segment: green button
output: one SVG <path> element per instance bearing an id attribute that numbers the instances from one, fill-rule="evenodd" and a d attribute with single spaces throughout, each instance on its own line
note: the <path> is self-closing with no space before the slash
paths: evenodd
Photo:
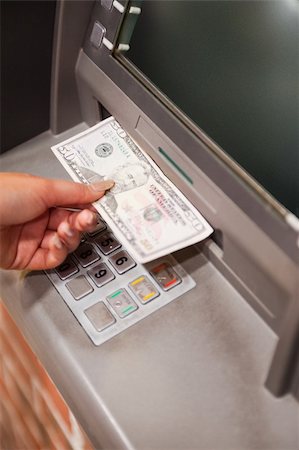
<path id="1" fill-rule="evenodd" d="M 123 318 L 130 314 L 134 311 L 138 309 L 137 305 L 129 294 L 125 289 L 120 289 L 107 297 L 107 300 L 113 309 L 117 314 L 120 318 Z"/>

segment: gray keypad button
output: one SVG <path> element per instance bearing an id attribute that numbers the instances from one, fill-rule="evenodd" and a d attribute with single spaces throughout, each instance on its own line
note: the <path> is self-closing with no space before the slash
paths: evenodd
<path id="1" fill-rule="evenodd" d="M 119 274 L 122 274 L 126 272 L 136 266 L 136 263 L 126 251 L 122 250 L 122 251 L 118 252 L 109 258 L 109 260 L 112 265 Z"/>
<path id="2" fill-rule="evenodd" d="M 159 291 L 157 289 L 147 276 L 143 275 L 129 283 L 130 288 L 137 297 L 142 304 L 145 304 L 156 298 L 160 295 Z"/>
<path id="3" fill-rule="evenodd" d="M 99 302 L 84 311 L 85 314 L 88 318 L 96 330 L 100 332 L 107 328 L 108 327 L 114 324 L 116 320 L 103 302 Z"/>
<path id="4" fill-rule="evenodd" d="M 74 262 L 71 258 L 72 257 L 67 257 L 65 261 L 55 269 L 56 272 L 61 279 L 64 280 L 70 277 L 78 272 L 79 270 L 75 263 Z"/>
<path id="5" fill-rule="evenodd" d="M 87 280 L 83 275 L 77 277 L 66 283 L 66 286 L 76 301 L 81 299 L 92 292 L 93 292 L 93 288 Z"/>
<path id="6" fill-rule="evenodd" d="M 92 232 L 88 233 L 88 235 L 92 237 L 101 232 L 107 229 L 107 227 L 105 223 L 102 220 L 98 219 L 97 224 L 95 228 Z"/>
<path id="7" fill-rule="evenodd" d="M 101 287 L 114 279 L 115 277 L 111 270 L 108 268 L 106 264 L 102 263 L 100 263 L 93 268 L 91 269 L 87 272 L 88 274 L 92 279 L 96 285 L 97 287 Z"/>
<path id="8" fill-rule="evenodd" d="M 96 21 L 94 24 L 90 37 L 90 41 L 93 46 L 97 48 L 99 48 L 101 44 L 106 31 L 106 30 L 103 26 L 103 25 Z"/>
<path id="9" fill-rule="evenodd" d="M 110 10 L 112 6 L 113 2 L 113 0 L 101 0 L 101 5 L 105 7 L 106 9 Z"/>
<path id="10" fill-rule="evenodd" d="M 92 245 L 86 242 L 82 244 L 78 247 L 74 253 L 79 262 L 82 267 L 86 267 L 100 259 L 99 255 L 95 250 Z"/>
<path id="11" fill-rule="evenodd" d="M 107 300 L 113 309 L 121 319 L 125 317 L 133 312 L 139 308 L 125 289 L 119 289 L 119 290 L 113 293 L 107 297 Z"/>
<path id="12" fill-rule="evenodd" d="M 163 262 L 152 268 L 150 271 L 151 274 L 164 291 L 167 291 L 176 286 L 182 282 L 182 280 L 178 275 L 172 266 L 167 262 Z"/>
<path id="13" fill-rule="evenodd" d="M 115 250 L 121 247 L 121 244 L 116 239 L 113 235 L 112 233 L 104 233 L 94 238 L 94 240 L 96 244 L 100 249 L 105 256 L 110 254 L 111 253 Z"/>

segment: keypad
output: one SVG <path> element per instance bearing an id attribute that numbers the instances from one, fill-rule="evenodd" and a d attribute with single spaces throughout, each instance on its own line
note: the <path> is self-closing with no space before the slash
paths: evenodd
<path id="1" fill-rule="evenodd" d="M 97 226 L 93 232 L 84 235 L 78 248 L 57 268 L 46 272 L 49 278 L 94 344 L 99 345 L 105 342 L 183 294 L 195 286 L 194 280 L 188 275 L 180 264 L 170 255 L 147 264 L 139 264 L 134 259 L 116 238 L 104 221 L 99 220 Z"/>

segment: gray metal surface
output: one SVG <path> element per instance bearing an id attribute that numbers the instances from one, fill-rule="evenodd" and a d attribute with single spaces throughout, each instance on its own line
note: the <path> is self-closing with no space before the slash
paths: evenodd
<path id="1" fill-rule="evenodd" d="M 52 66 L 51 88 L 50 127 L 54 134 L 60 133 L 82 122 L 82 118 L 76 85 L 75 73 L 75 69 L 78 53 L 82 45 L 91 10 L 94 4 L 93 0 L 60 0 L 56 2 L 56 12 L 54 36 Z"/>
<path id="2" fill-rule="evenodd" d="M 278 338 L 241 296 L 205 256 L 189 248 L 174 255 L 196 282 L 197 287 L 99 347 L 94 346 L 44 274 L 36 272 L 23 277 L 19 272 L 1 272 L 1 295 L 18 325 L 39 357 L 97 449 L 188 450 L 194 449 L 295 450 L 299 447 L 298 424 L 298 404 L 290 395 L 277 400 L 263 386 Z M 56 138 L 47 133 L 3 156 L 1 162 L 1 170 L 25 171 L 50 176 L 67 176 L 50 151 L 50 146 L 76 132 L 79 128 Z"/>
<path id="3" fill-rule="evenodd" d="M 243 290 L 252 305 L 274 330 L 278 331 L 287 308 L 295 297 L 296 286 L 298 282 L 296 274 L 296 264 L 298 265 L 299 250 L 295 241 L 296 233 L 281 223 L 282 229 L 279 234 L 281 240 L 285 239 L 289 241 L 293 259 L 254 221 L 221 189 L 222 174 L 216 170 L 212 179 L 208 175 L 205 165 L 200 160 L 196 166 L 185 153 L 186 148 L 190 150 L 189 142 L 181 137 L 174 141 L 161 130 L 120 88 L 81 51 L 78 61 L 77 72 L 81 98 L 82 113 L 88 122 L 94 123 L 98 118 L 94 113 L 95 98 L 113 114 L 123 127 L 154 160 L 163 171 L 199 210 L 214 228 L 221 231 L 223 236 L 222 257 L 233 274 L 238 277 L 244 288 Z M 160 146 L 191 178 L 194 184 L 189 184 L 183 176 L 157 151 Z M 255 199 L 254 204 L 247 203 L 248 212 L 253 207 L 257 211 L 262 205 Z M 193 148 L 194 155 L 200 155 L 200 143 L 199 146 Z M 163 124 L 163 117 L 157 116 L 162 120 L 159 125 Z M 234 181 L 230 173 L 230 182 Z M 235 186 L 236 194 L 240 191 Z M 174 119 L 173 128 L 177 125 Z M 265 208 L 265 214 L 269 215 Z"/>

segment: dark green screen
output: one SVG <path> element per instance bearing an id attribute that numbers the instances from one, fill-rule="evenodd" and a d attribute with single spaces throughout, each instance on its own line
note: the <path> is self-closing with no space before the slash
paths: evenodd
<path id="1" fill-rule="evenodd" d="M 130 43 L 130 50 L 127 56 L 152 82 L 236 161 L 285 206 L 299 216 L 299 156 L 298 133 L 298 82 L 299 78 L 298 43 L 299 5 L 297 0 L 268 1 L 154 1 L 145 0 Z"/>

